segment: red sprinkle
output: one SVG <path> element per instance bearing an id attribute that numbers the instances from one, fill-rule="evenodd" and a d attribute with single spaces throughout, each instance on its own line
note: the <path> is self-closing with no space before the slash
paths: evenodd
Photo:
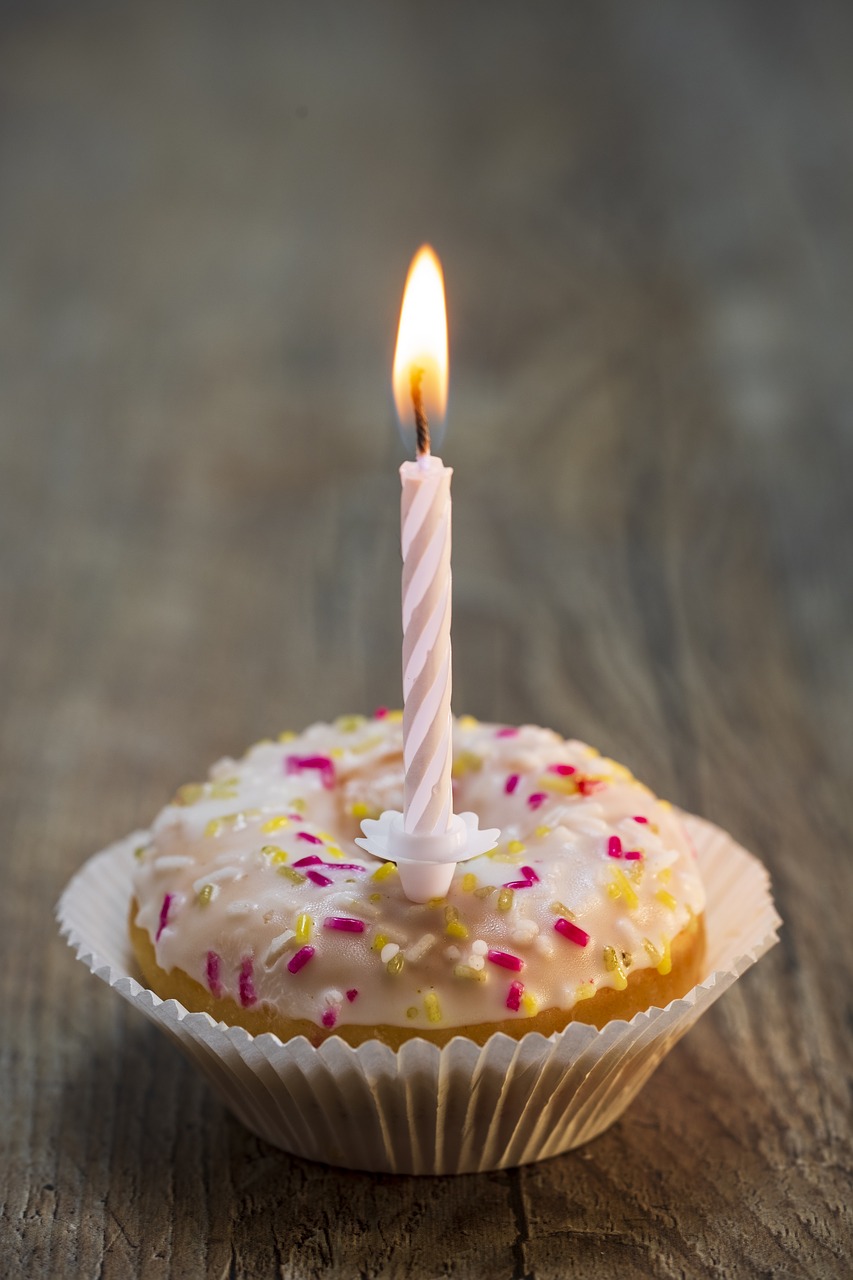
<path id="1" fill-rule="evenodd" d="M 581 778 L 578 782 L 578 789 L 581 795 L 585 797 L 593 794 L 605 785 L 602 780 L 594 778 Z"/>
<path id="2" fill-rule="evenodd" d="M 299 868 L 309 866 L 316 866 L 323 865 L 323 860 L 316 854 L 308 855 L 296 861 L 293 865 L 295 868 Z"/>
<path id="3" fill-rule="evenodd" d="M 567 939 L 584 948 L 589 943 L 590 935 L 578 926 L 565 918 L 561 917 L 556 920 L 554 925 L 554 929 Z"/>
<path id="4" fill-rule="evenodd" d="M 304 822 L 305 820 L 303 815 L 297 812 L 293 812 L 287 815 L 291 820 L 299 822 Z"/>
<path id="5" fill-rule="evenodd" d="M 510 738 L 518 735 L 519 731 L 518 727 L 512 727 L 508 726 L 499 729 L 495 735 L 499 738 Z"/>
<path id="6" fill-rule="evenodd" d="M 533 868 L 525 865 L 521 867 L 522 874 L 532 883 L 539 883 L 539 877 Z"/>
<path id="7" fill-rule="evenodd" d="M 619 858 L 623 857 L 621 839 L 616 835 L 609 837 L 607 854 L 612 858 Z"/>
<path id="8" fill-rule="evenodd" d="M 301 831 L 297 833 L 296 838 L 315 845 L 322 845 L 323 843 L 321 838 L 307 831 Z"/>
<path id="9" fill-rule="evenodd" d="M 313 869 L 309 869 L 306 873 L 307 878 L 313 882 L 317 886 L 323 887 L 333 884 L 332 880 L 323 874 Z"/>
<path id="10" fill-rule="evenodd" d="M 625 852 L 624 856 L 625 860 L 638 860 L 642 858 L 642 852 L 639 850 L 633 850 Z"/>
<path id="11" fill-rule="evenodd" d="M 537 809 L 544 803 L 547 798 L 546 793 L 538 792 L 530 795 L 527 800 L 528 806 L 533 809 Z"/>
<path id="12" fill-rule="evenodd" d="M 649 821 L 647 817 L 640 815 L 635 815 L 633 819 L 635 822 L 646 825 Z"/>
<path id="13" fill-rule="evenodd" d="M 521 971 L 524 963 L 522 959 L 512 954 L 497 950 L 490 949 L 487 953 L 487 959 L 492 963 L 501 967 L 515 971 Z"/>
<path id="14" fill-rule="evenodd" d="M 337 1020 L 337 1011 L 333 1008 L 327 1008 L 322 1015 L 322 1025 L 327 1028 L 332 1028 L 335 1024 Z"/>
<path id="15" fill-rule="evenodd" d="M 158 942 L 163 931 L 166 926 L 168 919 L 169 908 L 173 900 L 174 895 L 166 893 L 161 908 L 157 932 L 155 938 L 155 942 Z"/>
<path id="16" fill-rule="evenodd" d="M 258 1001 L 253 980 L 253 962 L 251 958 L 245 958 L 242 963 L 239 980 L 239 996 L 241 1004 L 245 1007 L 251 1006 Z"/>
<path id="17" fill-rule="evenodd" d="M 333 916 L 324 918 L 323 927 L 327 929 L 355 933 L 360 933 L 364 931 L 365 925 L 363 921 L 355 918 Z"/>
<path id="18" fill-rule="evenodd" d="M 220 980 L 220 967 L 221 963 L 219 955 L 213 951 L 208 951 L 206 965 L 206 977 L 209 988 L 214 997 L 219 998 L 222 994 L 222 988 Z"/>
<path id="19" fill-rule="evenodd" d="M 285 772 L 289 775 L 296 774 L 309 769 L 320 771 L 322 784 L 326 789 L 330 789 L 334 786 L 335 776 L 335 767 L 331 758 L 319 755 L 315 756 L 309 756 L 287 755 L 285 759 Z"/>
<path id="20" fill-rule="evenodd" d="M 363 865 L 357 864 L 350 864 L 334 862 L 326 862 L 321 864 L 332 869 L 357 872 L 363 872 L 367 869 Z"/>
<path id="21" fill-rule="evenodd" d="M 379 719 L 383 719 L 387 717 L 389 713 L 388 708 L 384 706 L 380 706 L 375 710 L 374 714 L 374 718 Z"/>
<path id="22" fill-rule="evenodd" d="M 358 995 L 359 994 L 358 989 L 350 989 L 346 991 L 346 998 L 350 1003 L 354 1002 Z"/>
<path id="23" fill-rule="evenodd" d="M 520 780 L 520 775 L 516 773 L 508 776 L 505 783 L 505 793 L 510 795 L 514 793 Z"/>
<path id="24" fill-rule="evenodd" d="M 524 986 L 520 981 L 514 980 L 510 985 L 506 1001 L 506 1007 L 513 1011 L 519 1011 L 521 1000 L 524 990 Z"/>
<path id="25" fill-rule="evenodd" d="M 505 883 L 502 887 L 512 889 L 525 889 L 533 887 L 534 880 L 525 879 Z"/>
<path id="26" fill-rule="evenodd" d="M 305 945 L 292 956 L 287 965 L 287 970 L 293 974 L 298 973 L 311 959 L 315 953 L 315 948 L 309 945 Z"/>
<path id="27" fill-rule="evenodd" d="M 549 771 L 561 776 L 573 776 L 576 772 L 576 768 L 568 764 L 558 763 L 549 766 Z"/>

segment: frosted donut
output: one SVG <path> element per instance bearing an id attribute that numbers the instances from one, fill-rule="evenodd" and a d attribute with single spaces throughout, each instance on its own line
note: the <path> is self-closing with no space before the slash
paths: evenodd
<path id="1" fill-rule="evenodd" d="M 454 725 L 454 807 L 478 813 L 481 825 L 502 829 L 497 849 L 458 865 L 447 897 L 419 906 L 404 897 L 395 865 L 377 860 L 354 844 L 362 819 L 402 805 L 402 729 L 400 713 L 379 712 L 373 719 L 353 715 L 253 746 L 241 761 L 220 760 L 205 783 L 185 785 L 156 820 L 135 864 L 129 933 L 144 980 L 156 993 L 253 1033 L 274 1032 L 283 1040 L 302 1034 L 315 1044 L 334 1034 L 353 1044 L 376 1038 L 394 1047 L 416 1036 L 442 1044 L 459 1034 L 481 1043 L 498 1030 L 517 1037 L 534 1030 L 549 1035 L 575 1020 L 601 1026 L 684 995 L 703 977 L 705 897 L 694 854 L 679 815 L 620 766 L 587 746 L 534 726 L 502 727 L 463 718 Z"/>

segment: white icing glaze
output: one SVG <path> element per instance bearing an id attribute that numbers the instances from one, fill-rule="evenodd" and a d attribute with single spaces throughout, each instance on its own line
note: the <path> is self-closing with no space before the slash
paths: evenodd
<path id="1" fill-rule="evenodd" d="M 584 993 L 624 984 L 624 972 L 666 962 L 669 943 L 704 906 L 704 894 L 688 838 L 674 811 L 618 765 L 581 743 L 529 725 L 516 730 L 463 719 L 454 723 L 455 808 L 471 810 L 503 832 L 497 851 L 459 864 L 448 897 L 435 905 L 414 905 L 402 894 L 397 872 L 353 844 L 362 818 L 402 804 L 402 729 L 398 713 L 380 718 L 344 717 L 333 725 L 317 724 L 286 741 L 258 743 L 238 762 L 226 758 L 214 766 L 205 785 L 183 788 L 157 818 L 134 871 L 139 924 L 155 942 L 157 962 L 167 972 L 177 967 L 204 985 L 245 1004 L 267 1002 L 286 1017 L 329 1025 L 459 1026 L 529 1016 L 551 1007 L 571 1008 Z M 619 837 L 623 857 L 608 855 L 610 838 Z M 352 921 L 343 930 L 327 927 L 331 917 Z M 562 917 L 578 940 L 554 929 Z M 488 953 L 506 953 L 504 966 Z"/>

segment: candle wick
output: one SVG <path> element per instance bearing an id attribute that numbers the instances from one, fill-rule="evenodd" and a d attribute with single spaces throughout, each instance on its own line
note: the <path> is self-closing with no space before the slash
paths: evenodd
<path id="1" fill-rule="evenodd" d="M 423 368 L 413 367 L 410 374 L 410 387 L 415 419 L 416 435 L 416 451 L 419 459 L 429 457 L 430 453 L 430 430 L 423 402 L 422 382 L 424 374 Z"/>

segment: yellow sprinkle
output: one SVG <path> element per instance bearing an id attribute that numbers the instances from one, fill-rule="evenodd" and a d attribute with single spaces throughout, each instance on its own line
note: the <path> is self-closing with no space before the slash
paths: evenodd
<path id="1" fill-rule="evenodd" d="M 644 938 L 643 941 L 644 948 L 655 965 L 659 964 L 662 958 L 662 954 L 648 938 Z"/>
<path id="2" fill-rule="evenodd" d="M 537 788 L 570 796 L 576 795 L 579 789 L 577 780 L 575 776 L 558 776 L 550 774 L 539 779 L 537 783 Z"/>
<path id="3" fill-rule="evenodd" d="M 617 990 L 624 990 L 627 985 L 627 978 L 623 968 L 620 956 L 612 946 L 604 946 L 603 953 L 605 966 L 614 976 L 614 985 Z"/>
<path id="4" fill-rule="evenodd" d="M 278 735 L 278 742 L 283 743 L 293 741 L 297 736 L 294 731 L 284 731 Z"/>
<path id="5" fill-rule="evenodd" d="M 188 806 L 194 804 L 203 797 L 205 788 L 202 784 L 185 784 L 178 789 L 174 799 L 174 803 L 181 806 Z"/>
<path id="6" fill-rule="evenodd" d="M 564 917 L 571 921 L 575 920 L 575 916 L 573 912 L 558 900 L 551 903 L 551 909 L 556 915 Z"/>
<path id="7" fill-rule="evenodd" d="M 486 982 L 486 975 L 484 970 L 476 970 L 465 964 L 456 964 L 453 970 L 453 974 L 455 978 L 482 982 Z"/>
<path id="8" fill-rule="evenodd" d="M 427 1016 L 429 1022 L 434 1023 L 440 1022 L 442 1017 L 441 1009 L 438 997 L 435 993 L 429 992 L 424 998 L 424 1004 Z"/>
<path id="9" fill-rule="evenodd" d="M 633 774 L 624 765 L 609 758 L 603 757 L 601 762 L 608 770 L 612 777 L 619 780 L 630 782 L 635 782 Z"/>
<path id="10" fill-rule="evenodd" d="M 305 882 L 306 878 L 303 874 L 287 866 L 278 866 L 277 873 L 297 885 Z"/>
<path id="11" fill-rule="evenodd" d="M 538 1009 L 538 1002 L 534 996 L 526 992 L 521 998 L 521 1004 L 525 1013 L 529 1016 L 535 1015 Z"/>
<path id="12" fill-rule="evenodd" d="M 335 722 L 335 728 L 343 733 L 350 733 L 355 732 L 366 723 L 366 718 L 362 715 L 345 715 L 338 718 Z"/>
<path id="13" fill-rule="evenodd" d="M 300 813 L 304 813 L 307 807 L 306 802 L 302 797 L 296 797 L 289 801 L 289 804 L 292 809 Z"/>
<path id="14" fill-rule="evenodd" d="M 578 1002 L 588 999 L 595 995 L 595 988 L 594 983 L 588 982 L 578 986 L 575 991 L 575 1000 Z"/>
<path id="15" fill-rule="evenodd" d="M 351 747 L 351 751 L 355 754 L 365 754 L 374 749 L 382 745 L 383 741 L 382 736 L 372 736 L 362 742 L 355 744 Z"/>
<path id="16" fill-rule="evenodd" d="M 306 913 L 300 913 L 297 917 L 295 929 L 296 938 L 298 942 L 303 943 L 307 942 L 311 936 L 313 925 L 313 919 Z"/>
<path id="17" fill-rule="evenodd" d="M 512 907 L 514 899 L 514 890 L 505 887 L 500 889 L 497 900 L 497 909 L 502 912 L 508 912 Z"/>
<path id="18" fill-rule="evenodd" d="M 460 921 L 454 921 L 447 924 L 445 931 L 446 935 L 458 939 L 467 939 L 469 935 L 467 927 Z"/>
<path id="19" fill-rule="evenodd" d="M 403 719 L 403 710 L 390 710 L 385 717 L 386 722 L 391 723 L 400 723 Z"/>
<path id="20" fill-rule="evenodd" d="M 373 893 L 369 895 L 369 901 L 373 902 L 377 902 L 381 901 L 382 894 L 378 893 Z"/>
<path id="21" fill-rule="evenodd" d="M 287 861 L 287 852 L 274 844 L 263 845 L 261 852 L 271 860 L 274 864 L 279 865 Z"/>
<path id="22" fill-rule="evenodd" d="M 436 897 L 428 900 L 427 905 L 434 908 L 441 906 L 445 899 L 442 897 Z"/>
<path id="23" fill-rule="evenodd" d="M 476 888 L 473 895 L 480 899 L 484 899 L 490 896 L 496 890 L 496 886 L 492 885 L 486 885 Z"/>
<path id="24" fill-rule="evenodd" d="M 290 819 L 284 815 L 279 815 L 268 820 L 262 824 L 261 831 L 265 833 L 272 833 L 280 830 L 290 825 Z"/>
<path id="25" fill-rule="evenodd" d="M 668 812 L 672 810 L 672 803 L 662 799 L 658 802 L 664 810 Z"/>
<path id="26" fill-rule="evenodd" d="M 412 1019 L 416 1018 L 420 1012 L 416 1006 L 411 1006 L 407 1008 L 406 1013 L 407 1018 Z"/>
<path id="27" fill-rule="evenodd" d="M 329 756 L 333 758 L 339 758 L 343 756 L 344 752 L 342 748 L 338 747 L 333 747 L 329 749 Z"/>
<path id="28" fill-rule="evenodd" d="M 526 852 L 526 846 L 521 840 L 510 840 L 507 845 L 507 851 L 511 854 L 520 854 Z"/>
<path id="29" fill-rule="evenodd" d="M 205 828 L 204 835 L 208 837 L 218 837 L 221 833 L 223 829 L 223 823 L 221 819 L 216 818 L 209 821 Z"/>
<path id="30" fill-rule="evenodd" d="M 235 778 L 229 779 L 219 780 L 210 784 L 209 791 L 211 798 L 220 799 L 227 799 L 235 797 L 239 779 Z"/>
<path id="31" fill-rule="evenodd" d="M 461 778 L 470 772 L 477 772 L 482 769 L 483 761 L 481 757 L 471 752 L 461 752 L 455 759 L 452 766 L 452 778 Z"/>
<path id="32" fill-rule="evenodd" d="M 632 881 L 636 886 L 641 883 L 644 873 L 644 864 L 642 860 L 636 860 L 631 864 L 631 868 L 628 873 Z"/>
<path id="33" fill-rule="evenodd" d="M 336 844 L 330 844 L 326 846 L 326 853 L 335 858 L 340 859 L 343 855 L 343 851 Z"/>
<path id="34" fill-rule="evenodd" d="M 361 801 L 354 802 L 350 809 L 351 816 L 359 820 L 370 817 L 372 812 L 371 808 L 365 803 Z"/>
<path id="35" fill-rule="evenodd" d="M 660 889 L 655 894 L 655 899 L 670 910 L 675 910 L 677 906 L 676 900 L 671 893 L 664 889 Z"/>
<path id="36" fill-rule="evenodd" d="M 464 875 L 461 882 L 461 891 L 467 893 L 473 892 L 477 884 L 477 878 L 475 874 L 469 872 Z"/>
<path id="37" fill-rule="evenodd" d="M 134 857 L 137 859 L 142 859 L 145 854 L 146 850 L 146 845 L 140 845 L 135 848 L 134 853 Z"/>
<path id="38" fill-rule="evenodd" d="M 200 890 L 197 897 L 198 905 L 205 906 L 209 904 L 213 896 L 214 888 L 213 884 L 207 883 Z"/>
<path id="39" fill-rule="evenodd" d="M 660 962 L 657 967 L 657 971 L 662 975 L 666 975 L 670 972 L 672 967 L 671 952 L 671 943 L 668 938 L 665 942 L 663 954 Z"/>
<path id="40" fill-rule="evenodd" d="M 612 899 L 623 897 L 629 910 L 635 910 L 639 905 L 639 899 L 633 887 L 628 879 L 620 869 L 616 868 L 613 871 L 613 879 L 608 886 L 607 892 Z"/>
<path id="41" fill-rule="evenodd" d="M 672 873 L 671 868 L 668 867 L 661 870 L 658 874 L 658 878 L 662 884 L 668 884 L 671 880 Z"/>
<path id="42" fill-rule="evenodd" d="M 479 721 L 474 717 L 470 715 L 464 715 L 459 718 L 458 725 L 461 730 L 466 731 L 470 731 L 479 727 Z"/>
<path id="43" fill-rule="evenodd" d="M 395 863 L 389 861 L 382 864 L 377 870 L 373 872 L 371 877 L 374 881 L 379 882 L 383 881 L 398 870 Z"/>
<path id="44" fill-rule="evenodd" d="M 389 940 L 387 936 L 379 932 L 375 937 L 371 944 L 371 949 L 378 952 L 381 952 L 382 948 L 386 945 Z"/>
<path id="45" fill-rule="evenodd" d="M 535 830 L 535 836 L 539 838 L 545 838 L 551 834 L 552 828 L 546 825 L 540 825 Z"/>
<path id="46" fill-rule="evenodd" d="M 405 962 L 403 952 L 399 951 L 386 963 L 386 970 L 390 976 L 396 976 L 400 974 Z"/>

